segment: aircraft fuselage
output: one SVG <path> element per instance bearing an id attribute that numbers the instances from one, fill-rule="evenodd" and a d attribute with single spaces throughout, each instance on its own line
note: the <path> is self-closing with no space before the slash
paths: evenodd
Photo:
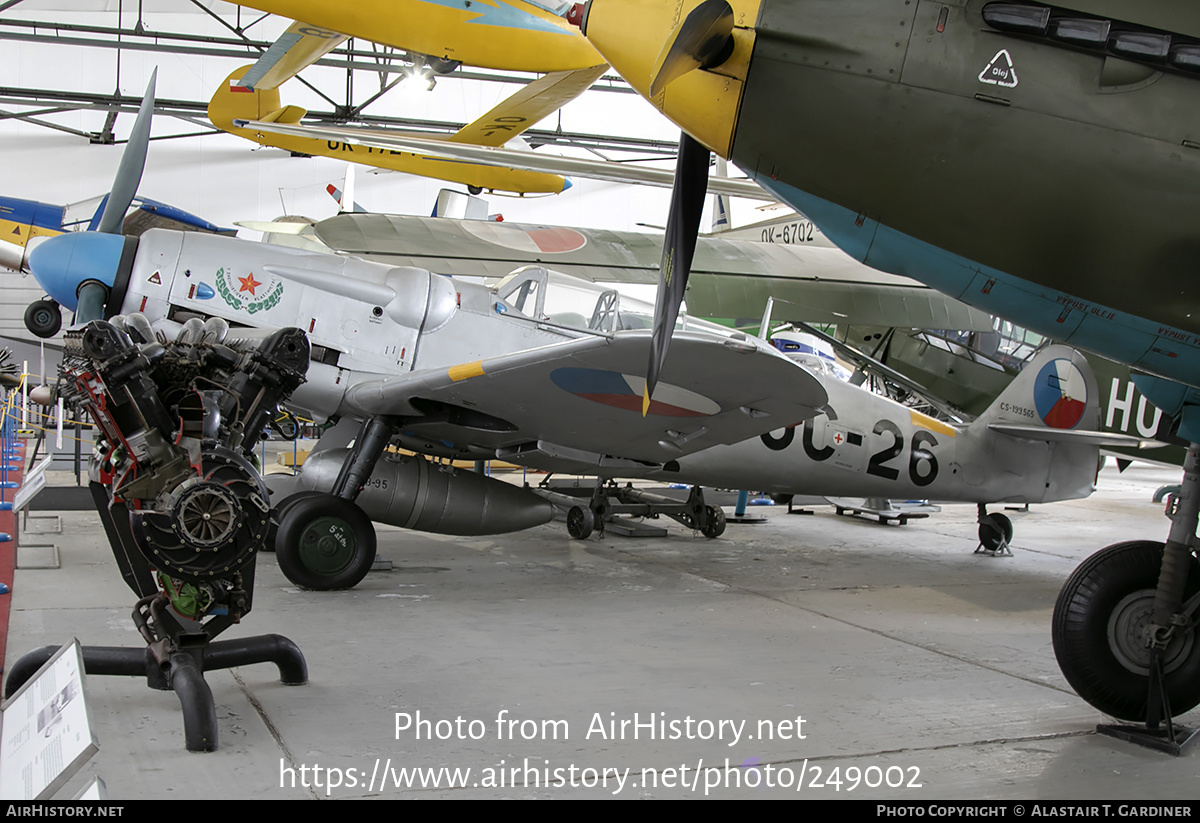
<path id="1" fill-rule="evenodd" d="M 712 486 L 752 489 L 768 493 L 992 503 L 1036 503 L 1085 497 L 1092 491 L 1098 453 L 1094 445 L 1015 438 L 988 429 L 988 423 L 1002 420 L 1029 422 L 1039 414 L 1037 390 L 1029 390 L 1029 380 L 1013 385 L 978 422 L 969 426 L 951 426 L 890 400 L 836 380 L 825 379 L 829 399 L 824 412 L 796 427 L 778 430 L 738 444 L 715 447 L 680 459 L 655 476 Z M 1096 428 L 1095 382 L 1089 382 L 1088 416 L 1078 424 L 1082 428 Z"/>
<path id="2" fill-rule="evenodd" d="M 1191 385 L 1200 385 L 1200 290 L 1192 284 L 1200 247 L 1200 197 L 1200 78 L 1065 45 L 1046 37 L 1022 36 L 990 28 L 982 18 L 983 0 L 952 3 L 903 0 L 766 0 L 761 9 L 732 152 L 733 160 L 768 188 L 812 218 L 834 241 L 860 260 L 881 269 L 914 277 L 984 310 L 1013 319 L 1042 333 Z"/>

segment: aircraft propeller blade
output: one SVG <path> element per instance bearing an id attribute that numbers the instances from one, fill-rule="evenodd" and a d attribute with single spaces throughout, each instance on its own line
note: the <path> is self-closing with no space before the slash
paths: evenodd
<path id="1" fill-rule="evenodd" d="M 673 80 L 697 68 L 709 69 L 719 65 L 729 58 L 733 50 L 734 13 L 727 0 L 706 0 L 688 14 L 672 32 L 657 59 L 651 71 L 650 97 L 655 97 Z"/>
<path id="2" fill-rule="evenodd" d="M 123 154 L 97 230 L 104 233 L 119 234 L 125 214 L 137 192 L 145 162 L 153 113 L 157 69 L 154 69 L 132 131 Z"/>
<path id="3" fill-rule="evenodd" d="M 665 236 L 655 307 L 655 316 L 647 376 L 643 399 L 643 417 L 648 413 L 652 392 L 658 381 L 685 291 L 695 249 L 706 192 L 710 151 L 685 133 L 681 133 L 675 180 Z"/>

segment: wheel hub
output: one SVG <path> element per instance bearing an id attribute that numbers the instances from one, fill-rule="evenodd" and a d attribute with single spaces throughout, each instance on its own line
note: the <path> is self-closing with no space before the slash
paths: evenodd
<path id="1" fill-rule="evenodd" d="M 1119 662 L 1130 671 L 1143 676 L 1149 676 L 1150 649 L 1146 642 L 1147 630 L 1152 618 L 1155 593 L 1153 589 L 1146 589 L 1129 594 L 1119 602 L 1110 617 L 1108 625 L 1108 640 L 1111 651 Z M 1167 645 L 1161 658 L 1163 674 L 1168 674 L 1178 667 L 1188 658 L 1194 642 L 1194 632 L 1177 633 Z"/>
<path id="2" fill-rule="evenodd" d="M 320 517 L 315 520 L 305 529 L 301 538 L 299 550 L 300 558 L 306 567 L 316 573 L 324 575 L 336 574 L 349 566 L 354 559 L 357 552 L 357 546 L 351 526 L 339 517 Z"/>

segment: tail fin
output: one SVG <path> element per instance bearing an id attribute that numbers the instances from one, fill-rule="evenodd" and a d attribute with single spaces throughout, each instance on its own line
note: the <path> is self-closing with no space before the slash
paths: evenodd
<path id="1" fill-rule="evenodd" d="M 19 246 L 24 246 L 32 238 L 38 236 L 52 236 L 62 233 L 62 224 L 64 207 L 40 202 L 4 196 L 0 196 L 0 240 Z"/>
<path id="2" fill-rule="evenodd" d="M 1099 393 L 1093 372 L 1084 356 L 1068 346 L 1052 345 L 1039 352 L 981 416 L 971 424 L 971 428 L 984 427 L 1007 434 L 1035 439 L 1057 440 L 1074 438 L 1077 433 L 1095 433 L 1099 427 Z"/>
<path id="3" fill-rule="evenodd" d="M 256 121 L 290 123 L 297 123 L 306 113 L 305 109 L 294 106 L 281 106 L 278 88 L 252 89 L 238 84 L 242 77 L 253 66 L 245 66 L 232 72 L 218 88 L 211 99 L 208 108 L 209 119 L 217 127 L 225 131 L 243 136 L 249 136 L 248 130 L 236 126 L 234 121 Z"/>

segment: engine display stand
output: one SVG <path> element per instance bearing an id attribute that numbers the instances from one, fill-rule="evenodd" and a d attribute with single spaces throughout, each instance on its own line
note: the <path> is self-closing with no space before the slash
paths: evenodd
<path id="1" fill-rule="evenodd" d="M 203 676 L 207 671 L 267 662 L 277 665 L 282 685 L 306 685 L 307 665 L 301 650 L 288 638 L 273 634 L 223 641 L 213 639 L 249 611 L 254 579 L 254 563 L 242 571 L 246 602 L 239 616 L 217 615 L 202 625 L 173 614 L 154 582 L 151 569 L 135 545 L 126 508 L 120 504 L 110 505 L 106 487 L 93 481 L 90 488 L 121 574 L 131 589 L 141 597 L 133 613 L 133 621 L 148 643 L 147 648 L 82 646 L 85 673 L 92 675 L 146 676 L 148 688 L 177 693 L 183 714 L 186 750 L 210 753 L 218 748 L 216 712 L 212 693 Z M 5 685 L 5 696 L 14 694 L 58 648 L 49 646 L 26 653 L 11 667 Z"/>

